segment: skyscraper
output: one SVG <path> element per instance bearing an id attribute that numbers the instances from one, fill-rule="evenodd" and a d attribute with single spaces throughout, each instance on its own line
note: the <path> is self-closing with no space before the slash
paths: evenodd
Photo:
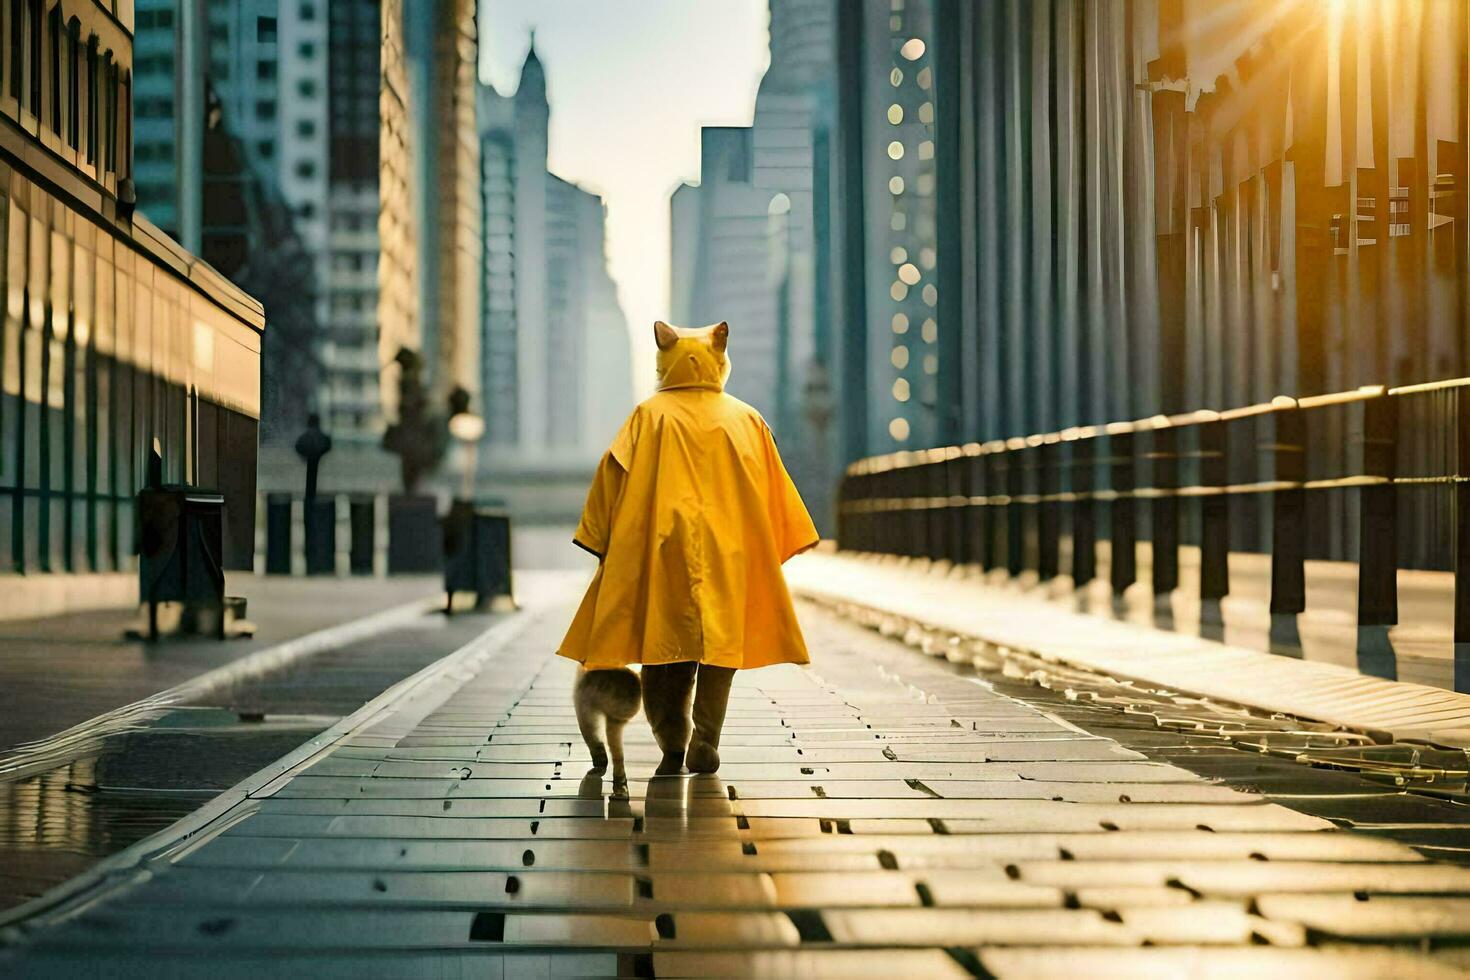
<path id="1" fill-rule="evenodd" d="M 482 331 L 483 371 L 488 440 L 522 461 L 554 457 L 569 461 L 596 459 L 633 403 L 628 328 L 606 266 L 604 207 L 601 198 L 547 171 L 549 108 L 545 70 L 532 43 L 514 97 L 503 97 L 490 86 L 481 86 L 478 101 L 484 234 Z"/>

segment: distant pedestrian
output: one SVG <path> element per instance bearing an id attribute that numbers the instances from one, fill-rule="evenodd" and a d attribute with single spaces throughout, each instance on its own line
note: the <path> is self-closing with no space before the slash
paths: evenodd
<path id="1" fill-rule="evenodd" d="M 637 709 L 637 686 L 598 673 L 641 664 L 643 706 L 663 756 L 656 773 L 713 772 L 719 768 L 719 740 L 734 671 L 782 663 L 807 664 L 808 654 L 780 567 L 788 558 L 817 544 L 819 536 L 780 458 L 769 427 L 757 411 L 723 391 L 730 372 L 727 323 L 683 330 L 656 322 L 658 392 L 637 407 L 616 436 L 596 474 L 573 542 L 600 558 L 599 567 L 558 652 L 584 665 L 576 706 L 595 763 L 606 761 L 599 730 L 605 727 L 617 785 L 622 772 L 621 731 Z"/>

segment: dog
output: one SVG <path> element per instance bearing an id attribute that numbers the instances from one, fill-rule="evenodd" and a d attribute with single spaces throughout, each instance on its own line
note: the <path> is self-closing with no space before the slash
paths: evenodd
<path id="1" fill-rule="evenodd" d="M 623 742 L 624 727 L 638 714 L 642 695 L 642 687 L 638 673 L 625 667 L 611 669 L 579 670 L 573 698 L 579 728 L 591 756 L 594 771 L 605 771 L 610 759 L 613 771 L 613 792 L 615 796 L 628 796 L 628 785 L 624 761 Z"/>

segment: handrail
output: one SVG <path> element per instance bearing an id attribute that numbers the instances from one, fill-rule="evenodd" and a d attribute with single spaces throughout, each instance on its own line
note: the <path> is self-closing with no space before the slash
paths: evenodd
<path id="1" fill-rule="evenodd" d="M 1371 400 L 1453 390 L 1470 385 L 1470 376 L 1402 386 L 1365 385 L 1355 389 L 1318 395 L 1296 397 L 1280 395 L 1267 402 L 1221 410 L 1203 408 L 1167 416 L 1161 414 L 1132 421 L 1118 421 L 1097 425 L 1069 427 L 1058 431 L 918 450 L 900 450 L 859 459 L 849 464 L 845 472 L 850 475 L 865 475 L 966 456 L 979 456 L 1034 447 L 1038 445 L 1091 439 L 1101 435 L 1119 435 L 1168 428 L 1185 428 L 1215 421 L 1229 421 L 1294 409 L 1304 410 Z"/>

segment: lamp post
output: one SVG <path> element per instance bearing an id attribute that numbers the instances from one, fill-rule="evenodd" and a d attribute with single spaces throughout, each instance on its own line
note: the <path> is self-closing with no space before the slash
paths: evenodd
<path id="1" fill-rule="evenodd" d="M 466 411 L 455 414 L 449 419 L 448 426 L 450 435 L 461 444 L 464 461 L 464 469 L 462 479 L 461 498 L 472 502 L 477 463 L 477 451 L 479 442 L 484 433 L 485 425 L 482 417 Z"/>

